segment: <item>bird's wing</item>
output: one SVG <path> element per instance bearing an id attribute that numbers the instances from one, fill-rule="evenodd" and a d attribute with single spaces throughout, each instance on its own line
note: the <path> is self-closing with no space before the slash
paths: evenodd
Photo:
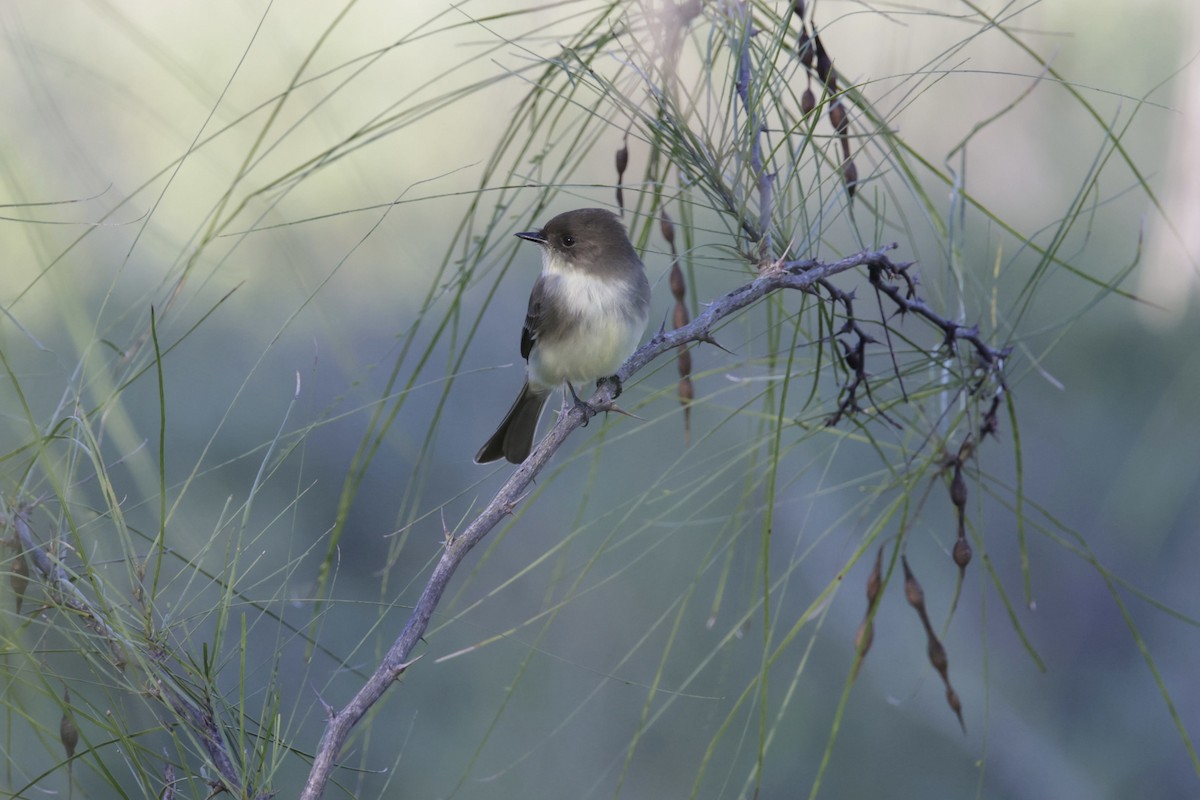
<path id="1" fill-rule="evenodd" d="M 529 299 L 526 317 L 522 331 L 520 348 L 522 357 L 528 360 L 542 320 L 543 301 L 545 294 L 545 280 L 543 276 L 539 276 L 532 289 Z"/>

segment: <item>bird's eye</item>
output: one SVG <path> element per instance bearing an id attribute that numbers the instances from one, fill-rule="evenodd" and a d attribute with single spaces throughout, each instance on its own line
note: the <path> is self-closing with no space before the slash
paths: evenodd
<path id="1" fill-rule="evenodd" d="M 573 247 L 576 243 L 576 239 L 572 236 L 568 235 L 564 235 L 561 240 L 564 247 L 569 248 Z"/>

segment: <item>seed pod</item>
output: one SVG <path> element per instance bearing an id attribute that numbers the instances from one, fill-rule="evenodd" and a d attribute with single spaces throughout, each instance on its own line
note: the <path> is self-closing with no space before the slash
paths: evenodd
<path id="1" fill-rule="evenodd" d="M 857 676 L 858 668 L 865 658 L 873 641 L 874 629 L 872 618 L 872 612 L 879 597 L 882 585 L 882 559 L 883 545 L 878 548 L 874 565 L 868 576 L 866 584 L 866 594 L 868 602 L 866 611 L 855 636 L 855 645 L 859 658 L 856 664 L 853 677 Z"/>
<path id="2" fill-rule="evenodd" d="M 680 328 L 688 323 L 688 314 L 685 306 L 681 303 L 677 303 L 674 308 L 673 317 L 673 323 L 675 328 Z"/>
<path id="3" fill-rule="evenodd" d="M 666 210 L 662 209 L 660 220 L 660 230 L 675 256 L 669 275 L 669 285 L 675 301 L 673 312 L 673 324 L 676 329 L 681 328 L 688 324 L 690 317 L 685 301 L 686 295 L 686 281 L 679 265 L 675 242 L 674 224 Z M 692 367 L 690 351 L 686 345 L 680 345 L 678 349 L 677 365 L 680 378 L 678 389 L 678 395 L 681 403 L 684 407 L 684 423 L 685 445 L 690 445 L 690 404 L 694 398 L 694 386 L 690 378 Z"/>
<path id="4" fill-rule="evenodd" d="M 829 114 L 831 124 L 839 135 L 845 135 L 848 128 L 848 116 L 844 106 L 840 100 L 836 100 L 830 105 Z"/>
<path id="5" fill-rule="evenodd" d="M 960 569 L 960 571 L 965 569 L 969 564 L 972 558 L 972 549 L 965 537 L 960 536 L 956 541 L 952 551 L 953 560 Z"/>
<path id="6" fill-rule="evenodd" d="M 805 68 L 811 71 L 814 65 L 815 54 L 812 40 L 809 35 L 806 29 L 802 29 L 798 36 L 797 47 L 797 51 L 801 61 Z"/>
<path id="7" fill-rule="evenodd" d="M 957 693 L 947 681 L 946 690 L 946 696 L 947 702 L 956 715 L 964 734 L 966 733 L 965 723 L 962 712 L 962 705 Z"/>
<path id="8" fill-rule="evenodd" d="M 818 34 L 812 38 L 815 45 L 816 57 L 816 70 L 819 78 L 824 85 L 829 93 L 836 93 L 836 78 L 833 73 L 832 62 L 827 53 Z"/>
<path id="9" fill-rule="evenodd" d="M 858 176 L 856 165 L 853 159 L 849 159 L 844 162 L 842 170 L 844 182 L 851 198 L 853 198 L 857 190 Z"/>
<path id="10" fill-rule="evenodd" d="M 673 253 L 675 248 L 674 235 L 674 224 L 668 212 L 664 209 L 661 213 L 660 220 L 660 230 L 664 239 L 670 246 Z"/>
<path id="11" fill-rule="evenodd" d="M 669 277 L 670 290 L 676 301 L 683 301 L 685 297 L 686 285 L 682 271 L 679 267 L 678 263 L 673 263 Z"/>
<path id="12" fill-rule="evenodd" d="M 877 557 L 872 570 L 868 577 L 866 592 L 869 607 L 873 606 L 878 598 L 881 586 L 882 557 L 883 547 L 881 544 L 877 551 Z"/>
<path id="13" fill-rule="evenodd" d="M 686 376 L 679 383 L 679 389 L 678 393 L 681 404 L 687 406 L 694 398 L 694 388 L 692 380 Z"/>
<path id="14" fill-rule="evenodd" d="M 812 88 L 806 88 L 802 94 L 801 99 L 801 109 L 803 114 L 806 115 L 810 114 L 815 108 L 815 95 L 811 89 Z"/>
<path id="15" fill-rule="evenodd" d="M 936 637 L 931 635 L 927 644 L 927 651 L 930 662 L 940 674 L 944 681 L 947 677 L 948 667 L 948 657 L 944 647 Z"/>
<path id="16" fill-rule="evenodd" d="M 966 506 L 968 494 L 968 490 L 960 466 L 956 466 L 950 489 L 950 495 L 953 504 L 960 509 Z"/>
<path id="17" fill-rule="evenodd" d="M 874 635 L 873 622 L 868 618 L 864 618 L 856 632 L 855 639 L 855 646 L 856 650 L 860 655 L 860 661 L 864 659 L 872 644 Z"/>
<path id="18" fill-rule="evenodd" d="M 908 564 L 906 557 L 902 557 L 902 562 L 905 578 L 905 595 L 908 603 L 923 614 L 924 612 L 924 594 L 923 589 L 913 574 Z"/>
<path id="19" fill-rule="evenodd" d="M 68 760 L 74 757 L 79 738 L 79 732 L 71 711 L 69 689 L 64 688 L 64 708 L 60 723 L 60 739 Z"/>
<path id="20" fill-rule="evenodd" d="M 805 13 L 805 5 L 804 0 L 793 0 L 792 4 L 796 15 L 803 18 Z"/>
<path id="21" fill-rule="evenodd" d="M 679 375 L 683 378 L 690 378 L 692 363 L 689 347 L 682 345 L 679 349 L 679 354 L 677 360 L 677 366 Z"/>

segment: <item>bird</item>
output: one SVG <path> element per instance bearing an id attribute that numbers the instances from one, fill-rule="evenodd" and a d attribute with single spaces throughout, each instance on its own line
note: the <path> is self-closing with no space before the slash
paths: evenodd
<path id="1" fill-rule="evenodd" d="M 539 229 L 514 234 L 541 247 L 542 269 L 530 294 L 520 341 L 520 353 L 527 362 L 524 386 L 499 426 L 473 459 L 479 465 L 502 459 L 520 465 L 531 452 L 539 418 L 548 395 L 564 382 L 577 403 L 581 403 L 573 385 L 610 377 L 639 344 L 648 319 L 651 292 L 644 266 L 635 250 L 618 215 L 606 209 L 584 208 L 559 213 Z"/>

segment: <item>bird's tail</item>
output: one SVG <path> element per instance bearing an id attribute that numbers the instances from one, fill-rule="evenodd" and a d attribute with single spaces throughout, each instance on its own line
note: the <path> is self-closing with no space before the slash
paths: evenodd
<path id="1" fill-rule="evenodd" d="M 527 381 L 521 392 L 496 431 L 480 449 L 474 458 L 475 462 L 481 464 L 495 461 L 503 457 L 513 464 L 520 464 L 526 459 L 531 451 L 540 415 L 545 402 L 550 393 L 550 390 L 534 390 Z"/>

